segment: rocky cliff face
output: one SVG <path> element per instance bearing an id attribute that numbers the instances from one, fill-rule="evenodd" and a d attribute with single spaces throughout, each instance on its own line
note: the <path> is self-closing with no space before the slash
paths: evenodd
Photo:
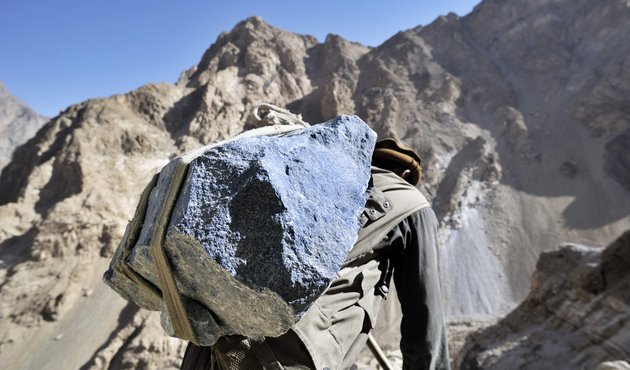
<path id="1" fill-rule="evenodd" d="M 0 234 L 0 327 L 0 362 L 14 368 L 144 368 L 176 368 L 184 344 L 163 335 L 154 315 L 126 303 L 101 284 L 100 277 L 134 209 L 139 194 L 151 175 L 177 153 L 239 133 L 247 124 L 248 113 L 255 104 L 266 101 L 285 106 L 314 123 L 338 114 L 358 114 L 382 136 L 398 137 L 421 151 L 426 172 L 421 188 L 432 199 L 441 224 L 441 261 L 448 317 L 455 322 L 490 319 L 506 313 L 526 296 L 539 253 L 564 241 L 604 245 L 630 227 L 628 136 L 630 131 L 630 63 L 628 47 L 630 8 L 625 0 L 545 0 L 485 0 L 468 17 L 444 16 L 427 26 L 398 33 L 381 46 L 371 49 L 330 34 L 323 42 L 277 29 L 256 18 L 249 18 L 218 38 L 195 67 L 183 73 L 176 84 L 149 84 L 127 94 L 75 104 L 46 124 L 28 144 L 21 146 L 0 177 L 0 216 L 4 222 Z"/>
<path id="2" fill-rule="evenodd" d="M 16 147 L 24 143 L 29 139 L 34 136 L 35 133 L 49 118 L 39 115 L 33 111 L 23 103 L 10 94 L 2 82 L 0 82 L 0 172 L 11 160 L 12 154 Z"/>
<path id="3" fill-rule="evenodd" d="M 579 369 L 594 369 L 602 362 L 627 360 L 630 356 L 630 238 L 630 231 L 624 234 L 604 250 L 572 244 L 562 246 L 557 250 L 542 254 L 532 281 L 532 290 L 523 303 L 497 324 L 470 337 L 459 360 L 462 369 L 558 369 L 562 368 Z"/>

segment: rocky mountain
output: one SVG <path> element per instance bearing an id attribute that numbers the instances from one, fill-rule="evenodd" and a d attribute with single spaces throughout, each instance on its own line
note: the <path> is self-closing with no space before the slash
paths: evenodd
<path id="1" fill-rule="evenodd" d="M 485 0 L 464 18 L 450 13 L 428 25 L 401 32 L 374 49 L 330 35 L 323 41 L 280 30 L 255 17 L 239 23 L 232 31 L 221 34 L 195 67 L 183 73 L 175 84 L 157 83 L 105 99 L 94 99 L 72 106 L 48 122 L 28 144 L 20 146 L 0 177 L 0 261 L 0 362 L 10 369 L 60 369 L 177 368 L 184 344 L 164 335 L 155 315 L 125 302 L 101 283 L 101 277 L 132 213 L 144 184 L 174 155 L 210 142 L 232 136 L 248 126 L 248 115 L 254 105 L 264 101 L 287 107 L 311 123 L 319 122 L 339 114 L 357 114 L 382 136 L 398 137 L 421 152 L 426 173 L 420 189 L 432 199 L 440 221 L 440 260 L 448 317 L 453 325 L 494 320 L 510 311 L 527 296 L 539 254 L 566 241 L 595 246 L 607 244 L 630 227 L 630 49 L 630 7 L 626 0 Z M 395 335 L 380 335 L 386 348 L 395 345 Z M 388 316 L 388 325 L 398 317 Z"/>
<path id="2" fill-rule="evenodd" d="M 16 147 L 24 143 L 35 135 L 36 132 L 49 118 L 37 114 L 22 102 L 10 94 L 2 82 L 0 82 L 0 172 L 11 160 L 12 154 Z"/>
<path id="3" fill-rule="evenodd" d="M 459 360 L 461 369 L 558 369 L 562 368 L 579 369 L 593 369 L 605 361 L 630 359 L 630 323 L 628 319 L 630 312 L 630 230 L 603 250 L 572 244 L 565 245 L 557 250 L 542 254 L 533 277 L 532 290 L 523 303 L 497 324 L 471 336 Z"/>

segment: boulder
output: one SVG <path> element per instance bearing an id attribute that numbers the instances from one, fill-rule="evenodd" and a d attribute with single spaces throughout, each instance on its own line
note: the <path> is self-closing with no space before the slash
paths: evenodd
<path id="1" fill-rule="evenodd" d="M 341 116 L 325 123 L 277 135 L 245 137 L 208 147 L 182 159 L 189 164 L 170 214 L 162 246 L 166 253 L 185 308 L 200 344 L 211 346 L 221 335 L 276 336 L 286 332 L 324 291 L 337 273 L 356 239 L 359 228 L 358 218 L 365 205 L 365 193 L 370 175 L 370 165 L 376 134 L 356 116 Z M 152 251 L 156 230 L 162 209 L 168 205 L 168 188 L 175 179 L 182 160 L 176 159 L 164 168 L 151 191 L 141 227 L 133 244 L 127 232 L 126 245 L 134 244 L 127 253 L 123 241 L 104 280 L 123 296 L 146 308 L 162 311 L 162 323 L 168 334 L 174 334 L 168 311 L 159 296 L 139 287 L 116 267 L 121 262 L 160 291 L 162 283 L 154 265 Z"/>

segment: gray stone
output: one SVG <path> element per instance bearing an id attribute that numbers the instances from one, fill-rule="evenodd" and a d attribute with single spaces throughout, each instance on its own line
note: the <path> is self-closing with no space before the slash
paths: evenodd
<path id="1" fill-rule="evenodd" d="M 603 362 L 598 365 L 596 369 L 597 370 L 630 370 L 630 363 L 627 361 L 606 361 L 608 362 Z"/>
<path id="2" fill-rule="evenodd" d="M 604 167 L 608 175 L 617 181 L 620 185 L 629 190 L 630 190 L 630 150 L 627 149 L 630 147 L 630 130 L 627 130 L 622 133 L 606 144 L 605 149 L 604 160 L 605 162 Z"/>
<path id="3" fill-rule="evenodd" d="M 164 245 L 170 260 L 185 305 L 201 344 L 210 345 L 221 335 L 240 334 L 254 337 L 280 335 L 290 328 L 326 288 L 336 275 L 356 239 L 359 226 L 358 217 L 365 204 L 365 192 L 369 180 L 371 156 L 376 138 L 375 133 L 356 116 L 341 116 L 328 122 L 276 136 L 258 136 L 243 138 L 208 148 L 191 162 L 171 216 Z M 162 204 L 173 166 L 166 166 L 151 194 L 144 224 L 128 261 L 131 268 L 155 285 L 160 286 L 148 248 L 159 208 Z M 107 278 L 123 296 L 132 298 L 142 306 L 155 309 L 155 299 L 130 291 L 130 282 L 118 282 L 114 272 Z M 174 333 L 167 315 L 163 315 L 162 322 L 167 332 Z"/>

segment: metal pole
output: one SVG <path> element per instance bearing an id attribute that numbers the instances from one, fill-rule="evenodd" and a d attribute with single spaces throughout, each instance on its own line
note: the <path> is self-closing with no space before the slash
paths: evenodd
<path id="1" fill-rule="evenodd" d="M 371 351 L 377 360 L 381 367 L 385 370 L 393 370 L 392 366 L 389 362 L 386 356 L 372 335 L 373 334 L 369 334 L 367 342 L 368 347 Z"/>

